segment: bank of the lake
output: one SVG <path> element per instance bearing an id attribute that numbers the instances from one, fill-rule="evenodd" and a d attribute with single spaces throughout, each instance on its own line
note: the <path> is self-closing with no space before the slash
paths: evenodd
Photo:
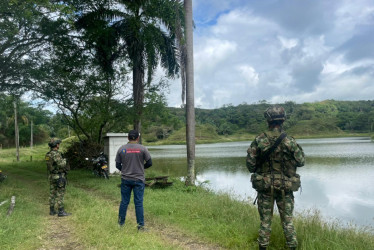
<path id="1" fill-rule="evenodd" d="M 195 139 L 196 144 L 221 143 L 225 142 L 246 141 L 250 141 L 254 139 L 257 135 L 245 133 L 237 133 L 230 135 L 210 135 L 201 131 L 197 131 L 195 134 L 196 141 Z M 374 136 L 370 133 L 354 133 L 341 132 L 337 133 L 328 133 L 306 134 L 289 134 L 297 139 L 306 139 L 329 138 L 357 137 L 371 137 L 374 141 Z M 145 140 L 144 145 L 148 146 L 163 145 L 186 145 L 185 137 L 185 133 L 180 135 L 171 137 L 166 139 L 149 142 Z"/>
<path id="2" fill-rule="evenodd" d="M 174 179 L 173 186 L 162 189 L 146 189 L 145 196 L 145 220 L 150 229 L 145 238 L 136 233 L 136 226 L 134 222 L 134 212 L 131 204 L 127 223 L 124 232 L 117 228 L 117 215 L 120 196 L 117 185 L 120 181 L 119 176 L 114 176 L 108 181 L 96 178 L 88 171 L 80 170 L 70 172 L 65 202 L 66 210 L 73 213 L 71 217 L 56 219 L 65 221 L 70 230 L 70 237 L 65 240 L 74 240 L 73 245 L 77 244 L 81 249 L 96 248 L 108 249 L 112 248 L 155 249 L 171 249 L 186 248 L 180 238 L 192 245 L 197 242 L 208 249 L 224 248 L 231 249 L 256 249 L 257 245 L 256 241 L 259 222 L 257 210 L 253 204 L 247 201 L 234 200 L 228 194 L 218 194 L 207 190 L 201 187 L 187 187 L 178 179 Z M 45 244 L 50 243 L 46 236 L 49 230 L 50 218 L 48 214 L 48 185 L 45 175 L 45 166 L 43 160 L 44 147 L 23 154 L 22 163 L 13 163 L 14 151 L 0 150 L 0 167 L 8 176 L 7 180 L 0 184 L 0 201 L 8 199 L 14 194 L 17 198 L 16 208 L 12 216 L 6 218 L 7 205 L 0 207 L 0 212 L 4 220 L 0 225 L 0 246 L 4 249 L 40 249 Z M 374 239 L 372 231 L 353 228 L 340 228 L 338 224 L 322 222 L 318 214 L 299 214 L 295 219 L 295 224 L 301 249 L 374 249 Z M 275 214 L 270 249 L 286 249 L 279 216 Z M 146 172 L 147 176 L 155 176 L 160 174 L 156 168 L 151 168 Z M 25 162 L 31 152 L 34 157 L 34 162 Z"/>

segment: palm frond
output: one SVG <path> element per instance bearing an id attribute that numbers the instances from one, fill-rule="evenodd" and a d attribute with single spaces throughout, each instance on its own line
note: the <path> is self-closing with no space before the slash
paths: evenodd
<path id="1" fill-rule="evenodd" d="M 164 69 L 166 69 L 169 77 L 173 77 L 178 73 L 179 69 L 179 65 L 177 61 L 177 56 L 175 43 L 175 39 L 171 38 L 166 32 L 162 30 L 158 27 L 151 24 L 145 27 L 144 31 L 146 39 L 149 43 L 148 47 L 153 46 L 155 50 L 159 57 L 161 65 Z M 157 64 L 152 66 L 157 68 Z M 157 62 L 159 61 L 154 61 Z"/>
<path id="2" fill-rule="evenodd" d="M 89 12 L 84 14 L 79 17 L 75 24 L 77 29 L 80 30 L 84 29 L 87 30 L 91 30 L 96 28 L 101 25 L 105 25 L 105 26 L 112 22 L 116 22 L 120 20 L 124 19 L 129 15 L 119 10 L 115 10 L 104 8 L 103 7 L 91 12 Z"/>

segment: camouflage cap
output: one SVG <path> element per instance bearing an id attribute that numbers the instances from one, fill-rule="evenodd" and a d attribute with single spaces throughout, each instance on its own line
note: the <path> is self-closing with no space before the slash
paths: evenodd
<path id="1" fill-rule="evenodd" d="M 48 144 L 49 147 L 52 148 L 53 148 L 57 146 L 57 144 L 60 144 L 61 142 L 61 140 L 57 138 L 51 138 Z"/>
<path id="2" fill-rule="evenodd" d="M 268 122 L 275 121 L 277 120 L 282 121 L 286 120 L 286 113 L 283 107 L 281 106 L 275 105 L 270 107 L 264 112 L 264 116 Z"/>

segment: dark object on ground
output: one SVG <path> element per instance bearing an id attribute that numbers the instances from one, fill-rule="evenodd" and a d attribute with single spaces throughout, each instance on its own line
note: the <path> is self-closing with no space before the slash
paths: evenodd
<path id="1" fill-rule="evenodd" d="M 145 178 L 146 183 L 145 184 L 146 186 L 151 187 L 155 186 L 160 187 L 165 187 L 170 186 L 174 183 L 173 182 L 169 182 L 168 179 L 169 176 L 160 176 L 156 177 L 151 177 Z"/>
<path id="2" fill-rule="evenodd" d="M 145 178 L 145 186 L 148 187 L 165 187 L 170 186 L 174 183 L 172 182 L 168 182 L 168 176 L 159 176 L 157 177 L 149 177 Z M 121 188 L 121 184 L 117 184 L 117 187 L 120 188 Z"/>

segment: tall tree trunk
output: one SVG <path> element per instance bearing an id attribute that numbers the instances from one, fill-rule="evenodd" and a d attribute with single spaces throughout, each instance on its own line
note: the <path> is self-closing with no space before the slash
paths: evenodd
<path id="1" fill-rule="evenodd" d="M 16 154 L 17 162 L 20 161 L 19 148 L 19 133 L 18 122 L 17 111 L 17 107 L 16 98 L 13 103 L 14 107 L 14 114 L 15 130 L 15 138 Z"/>
<path id="2" fill-rule="evenodd" d="M 134 129 L 136 130 L 141 134 L 141 122 L 143 110 L 144 94 L 144 68 L 142 65 L 142 59 L 140 55 L 136 60 L 136 63 L 134 63 L 133 74 L 133 95 L 135 112 L 134 121 Z M 141 144 L 141 135 L 140 137 L 139 141 Z"/>
<path id="3" fill-rule="evenodd" d="M 33 148 L 33 122 L 31 119 L 31 130 L 30 134 L 31 132 L 30 141 L 30 148 Z"/>
<path id="4" fill-rule="evenodd" d="M 184 0 L 185 16 L 185 20 L 186 52 L 186 92 L 186 134 L 187 152 L 188 174 L 186 182 L 187 185 L 195 185 L 195 120 L 194 97 L 194 78 L 193 55 L 193 33 L 192 4 L 192 0 Z"/>
<path id="5" fill-rule="evenodd" d="M 97 140 L 98 144 L 101 144 L 102 140 L 102 136 L 104 129 L 105 125 L 106 127 L 107 121 L 104 121 L 100 126 L 99 131 L 98 142 Z"/>

